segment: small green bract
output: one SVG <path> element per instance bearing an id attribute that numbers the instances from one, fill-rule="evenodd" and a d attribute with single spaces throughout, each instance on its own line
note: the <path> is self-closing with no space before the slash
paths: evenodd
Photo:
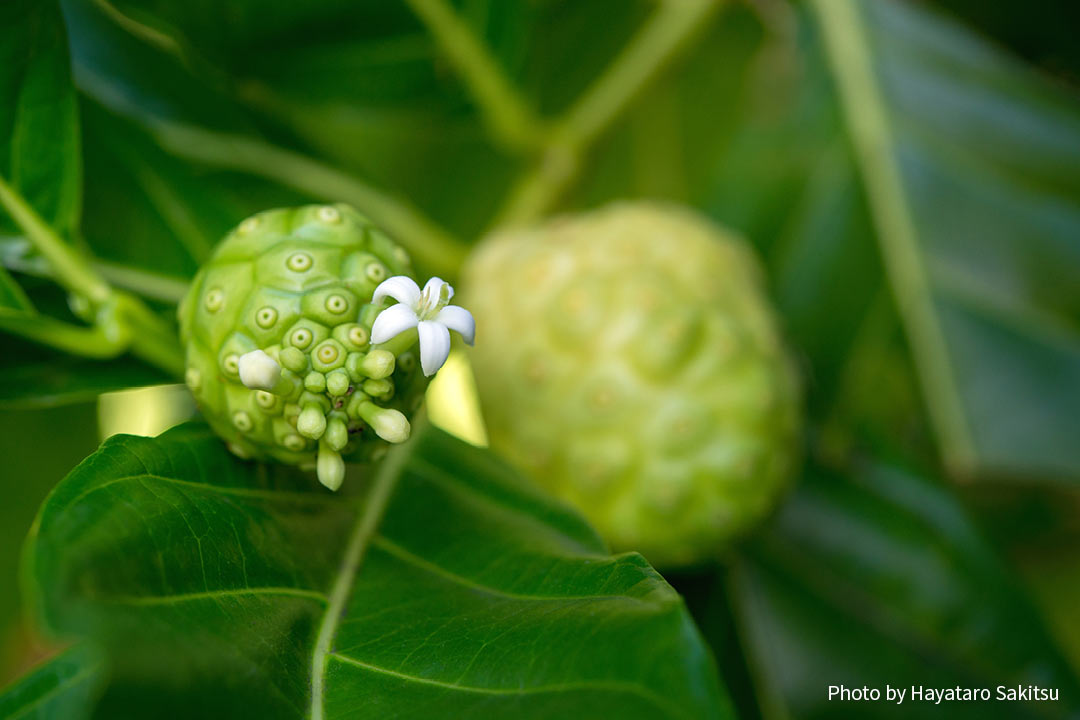
<path id="1" fill-rule="evenodd" d="M 409 436 L 408 416 L 420 405 L 426 385 L 413 346 L 416 337 L 371 346 L 371 328 L 383 305 L 371 302 L 375 290 L 387 277 L 412 275 L 408 254 L 362 215 L 344 204 L 271 210 L 248 218 L 226 236 L 194 280 L 178 311 L 186 354 L 186 380 L 209 424 L 239 457 L 275 460 L 318 470 L 319 480 L 333 490 L 342 484 L 345 458 L 369 461 L 385 450 L 387 441 L 400 442 Z"/>
<path id="2" fill-rule="evenodd" d="M 488 240 L 472 256 L 464 274 L 462 292 L 485 336 L 472 355 L 492 446 L 585 513 L 616 550 L 639 550 L 658 566 L 690 565 L 718 555 L 732 537 L 760 521 L 772 508 L 791 478 L 798 454 L 800 407 L 797 381 L 763 290 L 760 268 L 748 244 L 687 211 L 650 204 L 621 204 L 580 216 L 556 219 L 538 228 L 507 231 Z"/>

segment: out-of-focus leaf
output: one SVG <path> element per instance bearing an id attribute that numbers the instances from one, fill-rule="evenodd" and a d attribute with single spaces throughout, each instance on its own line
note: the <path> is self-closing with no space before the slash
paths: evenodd
<path id="1" fill-rule="evenodd" d="M 126 717 L 149 713 L 180 717 L 509 717 L 730 717 L 726 696 L 717 683 L 715 667 L 678 595 L 638 555 L 608 556 L 594 534 L 580 519 L 537 493 L 488 454 L 432 429 L 390 454 L 371 478 L 345 481 L 359 495 L 331 495 L 302 474 L 238 461 L 204 425 L 186 425 L 153 439 L 116 436 L 71 473 L 42 508 L 28 554 L 27 581 L 54 630 L 87 634 L 109 646 L 116 674 L 100 711 Z"/>
<path id="2" fill-rule="evenodd" d="M 752 541 L 734 569 L 729 594 L 757 677 L 760 702 L 766 717 L 1066 717 L 1080 709 L 1080 686 L 1029 600 L 946 488 L 915 475 L 885 466 L 871 466 L 849 478 L 818 470 L 810 472 L 771 525 Z M 1060 702 L 1022 703 L 911 703 L 910 686 L 990 688 L 995 699 L 998 686 L 1036 685 L 1060 690 Z M 884 688 L 886 684 L 909 690 L 904 705 L 828 701 L 829 685 Z"/>
<path id="3" fill-rule="evenodd" d="M 105 679 L 104 664 L 100 654 L 87 645 L 80 644 L 52 658 L 0 693 L 0 717 L 9 720 L 77 720 L 90 717 L 94 702 Z"/>
<path id="4" fill-rule="evenodd" d="M 110 360 L 95 360 L 62 353 L 6 335 L 0 335 L 0 409 L 52 407 L 92 400 L 102 392 L 159 384 L 174 381 L 168 375 L 133 358 L 126 356 Z"/>
<path id="5" fill-rule="evenodd" d="M 817 3 L 853 134 L 862 174 L 872 201 L 878 237 L 946 459 L 961 471 L 1051 477 L 1080 477 L 1080 413 L 1080 243 L 1080 102 L 1075 94 L 1052 85 L 955 26 L 911 4 L 878 0 L 871 3 Z"/>
<path id="6" fill-rule="evenodd" d="M 19 593 L 15 591 L 20 550 L 39 506 L 49 492 L 77 463 L 96 447 L 99 441 L 97 430 L 95 409 L 92 404 L 75 404 L 61 408 L 13 410 L 5 407 L 0 413 L 0 455 L 3 459 L 3 471 L 0 475 L 0 494 L 4 498 L 0 508 L 0 587 L 5 588 L 0 594 L 0 685 L 19 671 L 25 658 L 16 657 L 9 641 L 21 634 L 16 629 L 21 618 Z"/>
<path id="7" fill-rule="evenodd" d="M 486 135 L 478 113 L 455 70 L 445 62 L 429 32 L 403 3 L 365 2 L 268 3 L 243 1 L 226 4 L 117 2 L 110 21 L 85 0 L 69 0 L 65 5 L 71 25 L 79 86 L 114 112 L 261 134 L 278 145 L 303 152 L 405 198 L 464 237 L 474 237 L 486 226 L 522 162 L 497 150 Z M 492 46 L 494 56 L 513 81 L 522 86 L 528 102 L 547 115 L 561 110 L 600 73 L 653 6 L 647 1 L 513 3 L 473 0 L 455 8 L 475 32 Z"/>
<path id="8" fill-rule="evenodd" d="M 89 100 L 83 106 L 87 174 L 95 180 L 87 186 L 82 232 L 97 257 L 124 267 L 133 267 L 179 278 L 191 277 L 221 237 L 242 219 L 268 207 L 298 203 L 297 195 L 254 179 L 198 169 L 162 151 L 143 128 L 108 111 Z"/>
<path id="9" fill-rule="evenodd" d="M 58 3 L 50 0 L 14 0 L 0 4 L 0 176 L 25 198 L 38 213 L 62 235 L 69 235 L 77 225 L 81 186 L 78 119 L 64 26 Z M 0 210 L 0 230 L 12 230 L 12 222 Z"/>

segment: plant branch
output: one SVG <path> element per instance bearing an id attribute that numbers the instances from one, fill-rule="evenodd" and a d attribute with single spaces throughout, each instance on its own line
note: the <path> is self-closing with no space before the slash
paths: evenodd
<path id="1" fill-rule="evenodd" d="M 89 263 L 91 268 L 114 287 L 130 291 L 144 298 L 177 305 L 185 295 L 189 282 L 187 278 L 176 277 L 99 259 L 91 259 Z M 17 272 L 36 277 L 55 279 L 55 273 L 44 258 L 25 254 L 30 244 L 23 238 L 0 239 L 0 266 Z"/>
<path id="2" fill-rule="evenodd" d="M 469 247 L 426 217 L 416 208 L 345 173 L 308 157 L 253 138 L 222 133 L 185 125 L 153 121 L 149 128 L 161 146 L 172 154 L 210 166 L 235 170 L 266 178 L 317 198 L 350 203 L 367 213 L 410 251 L 419 263 L 443 277 L 455 277 Z"/>
<path id="3" fill-rule="evenodd" d="M 90 268 L 87 260 L 73 247 L 62 240 L 55 232 L 4 179 L 0 177 L 0 204 L 23 231 L 28 240 L 32 243 L 51 266 L 59 283 L 72 292 L 88 299 L 91 303 L 98 304 L 105 302 L 112 295 L 112 290 L 106 281 Z"/>
<path id="4" fill-rule="evenodd" d="M 528 150 L 537 146 L 541 133 L 541 122 L 532 109 L 504 73 L 485 45 L 446 0 L 407 0 L 414 13 L 425 23 L 449 61 L 455 66 L 481 112 L 484 123 L 494 142 L 512 151 Z"/>
<path id="5" fill-rule="evenodd" d="M 179 304 L 185 295 L 190 284 L 190 279 L 172 276 L 101 260 L 94 260 L 91 265 L 114 286 L 128 290 L 146 298 L 172 304 Z"/>
<path id="6" fill-rule="evenodd" d="M 709 17 L 720 5 L 719 0 L 662 0 L 660 5 L 607 69 L 550 130 L 542 156 L 511 191 L 495 222 L 496 226 L 529 222 L 538 218 L 550 210 L 579 172 L 582 157 L 597 138 L 608 129 L 638 95 L 706 23 Z"/>
<path id="7" fill-rule="evenodd" d="M 108 359 L 120 355 L 126 347 L 125 339 L 112 335 L 99 325 L 88 327 L 75 326 L 35 312 L 15 311 L 0 307 L 0 329 L 67 353 L 97 359 Z"/>
<path id="8" fill-rule="evenodd" d="M 946 461 L 955 472 L 965 475 L 974 464 L 974 447 L 946 347 L 944 334 L 934 309 L 929 280 L 920 253 L 918 236 L 893 148 L 894 144 L 883 97 L 875 77 L 868 42 L 858 8 L 852 0 L 813 0 L 812 5 L 818 17 L 839 90 L 841 102 L 877 230 L 878 241 L 897 307 L 908 337 L 930 417 L 942 446 Z"/>
<path id="9" fill-rule="evenodd" d="M 71 326 L 43 315 L 26 313 L 6 315 L 3 325 L 6 329 L 66 351 L 90 357 L 105 357 L 118 355 L 128 348 L 136 355 L 177 376 L 183 373 L 183 352 L 171 327 L 133 296 L 114 290 L 108 282 L 92 268 L 89 260 L 61 238 L 13 188 L 0 177 L 0 203 L 47 262 L 56 280 L 86 307 L 85 319 L 92 321 L 93 327 L 88 329 Z"/>

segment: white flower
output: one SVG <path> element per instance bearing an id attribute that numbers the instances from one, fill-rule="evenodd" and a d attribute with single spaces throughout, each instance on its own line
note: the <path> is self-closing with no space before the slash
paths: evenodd
<path id="1" fill-rule="evenodd" d="M 450 348 L 449 330 L 457 331 L 468 344 L 474 344 L 475 322 L 470 312 L 461 307 L 447 304 L 454 294 L 453 288 L 438 277 L 430 278 L 422 291 L 411 278 L 404 276 L 394 276 L 384 281 L 375 289 L 372 302 L 377 303 L 388 296 L 396 299 L 399 303 L 382 311 L 377 317 L 372 327 L 371 342 L 376 345 L 385 342 L 407 330 L 417 328 L 420 346 L 421 364 L 425 376 L 431 376 L 446 362 Z"/>
<path id="2" fill-rule="evenodd" d="M 253 389 L 272 390 L 278 382 L 281 376 L 281 366 L 261 349 L 243 354 L 239 359 L 239 375 L 242 383 L 247 387 Z"/>

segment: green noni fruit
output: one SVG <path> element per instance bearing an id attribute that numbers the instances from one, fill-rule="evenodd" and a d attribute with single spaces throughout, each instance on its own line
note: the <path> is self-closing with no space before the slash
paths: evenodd
<path id="1" fill-rule="evenodd" d="M 271 210 L 246 219 L 221 241 L 210 260 L 198 273 L 179 308 L 180 332 L 186 348 L 186 380 L 209 424 L 237 455 L 317 468 L 319 480 L 332 489 L 339 487 L 344 474 L 344 459 L 368 460 L 385 451 L 386 442 L 401 442 L 409 436 L 408 417 L 421 403 L 426 382 L 413 349 L 417 331 L 405 332 L 380 345 L 372 345 L 373 327 L 384 306 L 376 291 L 386 280 L 413 286 L 409 255 L 361 214 L 343 204 Z"/>
<path id="2" fill-rule="evenodd" d="M 800 423 L 799 385 L 764 293 L 760 267 L 747 243 L 688 211 L 651 204 L 619 204 L 587 214 L 555 219 L 540 227 L 505 231 L 484 242 L 471 257 L 463 276 L 463 293 L 485 336 L 472 355 L 481 401 L 493 448 L 530 473 L 536 480 L 581 509 L 616 550 L 641 550 L 655 565 L 670 566 L 693 564 L 721 552 L 728 540 L 761 520 L 777 502 L 797 464 Z"/>

